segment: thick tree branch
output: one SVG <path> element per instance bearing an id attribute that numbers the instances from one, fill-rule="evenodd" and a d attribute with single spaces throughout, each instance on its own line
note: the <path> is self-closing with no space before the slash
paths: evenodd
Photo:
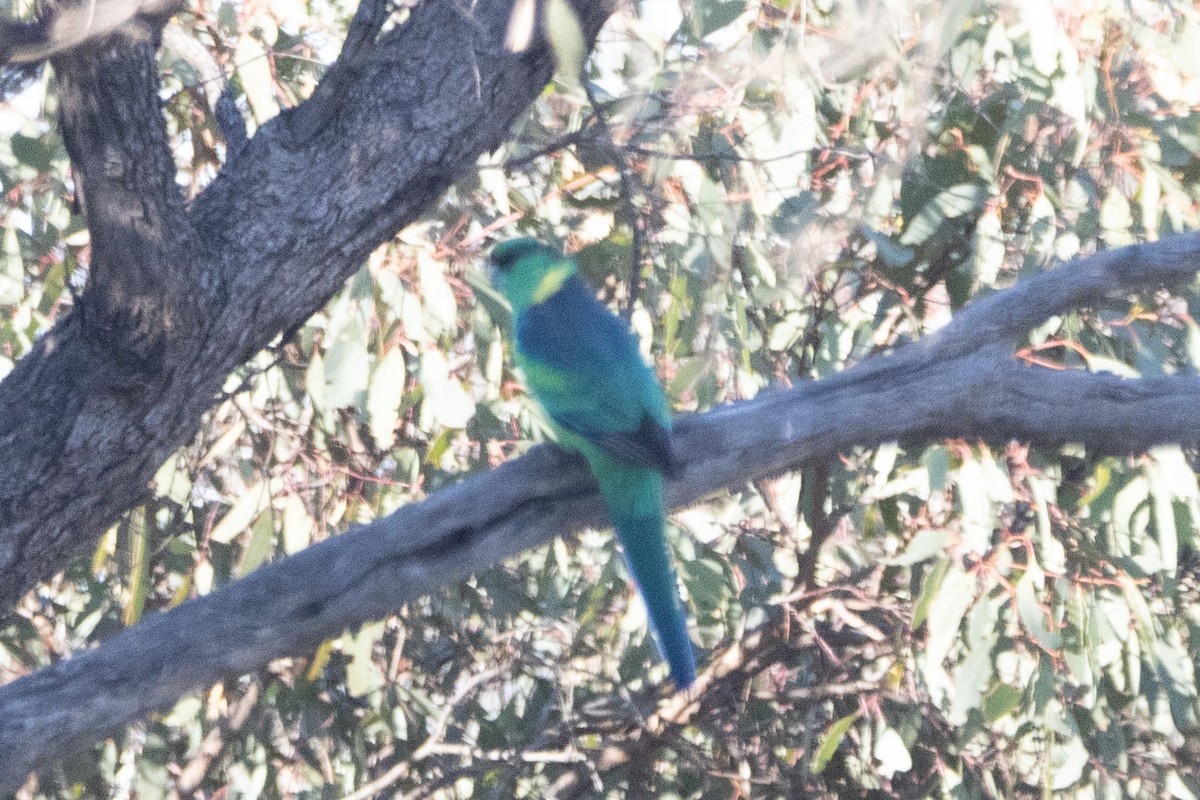
<path id="1" fill-rule="evenodd" d="M 1200 254 L 1200 234 L 1192 233 L 1172 237 L 1158 242 L 1139 244 L 1103 252 L 1081 259 L 1000 292 L 976 301 L 960 311 L 945 328 L 906 347 L 891 358 L 873 363 L 871 369 L 889 370 L 902 369 L 919 362 L 957 358 L 989 346 L 1011 349 L 1033 329 L 1053 316 L 1121 293 L 1130 294 L 1155 287 L 1179 285 L 1190 280 L 1198 268 L 1196 261 Z"/>
<path id="2" fill-rule="evenodd" d="M 540 43 L 515 56 L 501 42 L 509 10 L 508 0 L 486 0 L 467 6 L 452 0 L 433 0 L 417 5 L 406 22 L 376 40 L 368 32 L 378 19 L 377 4 L 357 18 L 353 45 L 333 70 L 338 92 L 319 89 L 310 100 L 264 125 L 181 216 L 173 186 L 165 185 L 160 136 L 163 122 L 147 79 L 148 50 L 109 42 L 65 55 L 56 62 L 77 112 L 64 117 L 64 133 L 82 175 L 95 249 L 93 281 L 79 307 L 41 338 L 0 385 L 0 608 L 8 608 L 28 589 L 86 550 L 120 514 L 145 499 L 151 476 L 169 455 L 192 438 L 229 372 L 280 334 L 301 324 L 334 293 L 374 249 L 416 218 L 485 152 L 495 148 L 552 74 L 553 58 Z M 121 77 L 136 81 L 140 97 L 124 99 L 114 119 L 102 119 L 101 101 Z M 577 0 L 576 9 L 590 40 L 610 13 L 608 0 Z M 145 164 L 118 140 L 126 134 L 149 155 Z M 134 189 L 146 190 L 146 208 L 136 208 Z M 140 290 L 137 279 L 149 281 L 155 291 Z"/>
<path id="3" fill-rule="evenodd" d="M 192 272 L 202 266 L 182 195 L 175 178 L 176 171 L 158 95 L 159 86 L 154 43 L 130 42 L 119 36 L 87 46 L 53 63 L 59 80 L 60 128 L 71 159 L 90 234 L 91 260 L 88 284 L 77 309 L 97 354 L 106 354 L 112 382 L 151 383 L 168 364 L 186 361 L 187 353 L 175 351 L 203 338 L 202 310 L 208 305 Z"/>
<path id="4" fill-rule="evenodd" d="M 262 569 L 203 598 L 151 618 L 88 652 L 0 688 L 0 752 L 16 755 L 0 760 L 0 794 L 11 790 L 31 771 L 224 675 L 258 669 L 276 657 L 306 652 L 347 628 L 387 615 L 411 600 L 564 533 L 603 523 L 602 507 L 585 467 L 571 455 L 544 447 L 488 473 L 478 475 L 385 518 Z M 1189 376 L 1128 380 L 1116 376 L 1022 366 L 1013 356 L 1011 343 L 1046 314 L 1131 289 L 1182 280 L 1200 267 L 1200 235 L 1187 235 L 1156 245 L 1141 245 L 1086 259 L 1030 280 L 963 311 L 958 320 L 974 321 L 975 349 L 962 352 L 941 334 L 833 377 L 678 421 L 678 445 L 686 469 L 666 489 L 671 508 L 689 504 L 720 488 L 740 485 L 852 447 L 950 437 L 1014 438 L 1044 444 L 1079 441 L 1101 452 L 1136 451 L 1164 442 L 1195 443 L 1200 436 L 1200 378 Z"/>
<path id="5" fill-rule="evenodd" d="M 195 420 L 173 427 L 149 412 L 162 389 L 190 380 L 181 370 L 192 362 L 209 328 L 204 315 L 209 297 L 197 275 L 203 266 L 179 188 L 158 97 L 159 84 L 152 42 L 116 35 L 55 61 L 60 87 L 60 123 L 88 220 L 92 251 L 89 283 L 74 311 L 41 340 L 0 386 L 0 537 L 0 606 L 7 606 L 35 580 L 62 567 L 65 554 L 78 550 L 104 525 L 145 492 L 146 476 L 177 444 L 171 440 L 194 428 Z M 113 495 L 90 488 L 123 486 L 126 490 Z"/>

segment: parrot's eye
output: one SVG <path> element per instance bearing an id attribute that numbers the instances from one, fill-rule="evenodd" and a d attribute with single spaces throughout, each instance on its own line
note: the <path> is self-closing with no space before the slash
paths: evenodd
<path id="1" fill-rule="evenodd" d="M 494 248 L 489 257 L 489 261 L 492 267 L 503 273 L 508 273 L 521 259 L 534 253 L 544 248 L 540 243 L 529 239 L 518 239 L 501 243 Z"/>

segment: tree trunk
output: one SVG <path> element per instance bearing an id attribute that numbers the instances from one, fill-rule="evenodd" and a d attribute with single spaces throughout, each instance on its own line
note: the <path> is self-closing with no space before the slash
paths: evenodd
<path id="1" fill-rule="evenodd" d="M 309 100 L 262 126 L 250 142 L 231 156 L 214 182 L 188 207 L 179 191 L 159 103 L 153 40 L 141 26 L 60 54 L 53 62 L 61 84 L 61 127 L 75 170 L 94 247 L 89 282 L 77 306 L 37 343 L 0 385 L 0 609 L 10 607 L 29 589 L 87 551 L 120 514 L 147 499 L 153 474 L 169 455 L 192 439 L 229 373 L 281 334 L 302 325 L 360 266 L 367 255 L 428 208 L 481 154 L 496 148 L 551 75 L 552 60 L 543 42 L 515 55 L 502 44 L 509 13 L 508 0 L 480 0 L 468 15 L 461 4 L 440 0 L 419 4 L 405 23 L 375 39 L 387 4 L 367 0 L 357 14 L 342 54 Z M 579 0 L 575 6 L 589 42 L 611 12 L 606 0 Z"/>

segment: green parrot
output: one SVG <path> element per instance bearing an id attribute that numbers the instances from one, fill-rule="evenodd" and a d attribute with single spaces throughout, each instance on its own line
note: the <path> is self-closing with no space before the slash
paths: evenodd
<path id="1" fill-rule="evenodd" d="M 686 690 L 695 680 L 695 659 L 666 542 L 662 476 L 676 470 L 668 405 L 654 373 L 642 360 L 635 338 L 624 322 L 607 310 L 578 275 L 575 262 L 555 249 L 531 239 L 516 239 L 496 245 L 489 258 L 498 287 L 512 304 L 515 361 L 531 392 L 549 415 L 560 444 L 583 454 L 598 481 L 609 516 L 622 544 L 627 565 L 644 600 L 656 639 L 677 688 Z"/>

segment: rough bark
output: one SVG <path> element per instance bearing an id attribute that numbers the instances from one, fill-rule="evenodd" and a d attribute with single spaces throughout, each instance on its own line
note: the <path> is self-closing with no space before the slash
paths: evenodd
<path id="1" fill-rule="evenodd" d="M 79 305 L 37 343 L 0 385 L 0 609 L 7 609 L 26 591 L 87 549 L 120 514 L 145 499 L 149 480 L 165 458 L 193 437 L 228 373 L 280 334 L 295 328 L 326 302 L 369 253 L 426 209 L 485 152 L 494 149 L 552 74 L 552 57 L 540 44 L 516 56 L 503 48 L 508 0 L 482 0 L 468 8 L 450 0 L 431 0 L 414 8 L 408 21 L 376 39 L 384 4 L 365 3 L 342 55 L 309 100 L 264 125 L 187 209 L 178 193 L 158 101 L 152 42 L 142 33 L 113 35 L 57 57 L 53 63 L 63 82 L 62 127 L 82 190 L 93 246 L 90 282 Z M 607 0 L 579 0 L 576 7 L 588 38 L 594 37 L 611 10 Z"/>
<path id="2" fill-rule="evenodd" d="M 256 670 L 279 656 L 309 652 L 320 642 L 560 534 L 603 523 L 603 507 L 585 467 L 572 456 L 544 446 L 493 471 L 471 478 L 380 520 L 261 569 L 205 597 L 150 618 L 91 651 L 0 688 L 0 753 L 11 754 L 0 760 L 0 795 L 18 785 L 28 773 L 224 675 Z M 1200 378 L 1190 376 L 1129 380 L 1117 376 L 1025 366 L 1013 356 L 1013 347 L 1022 335 L 1051 315 L 1112 294 L 1185 281 L 1200 267 L 1200 233 L 1105 253 L 1042 275 L 969 307 L 942 331 L 891 355 L 871 359 L 839 375 L 677 421 L 677 438 L 684 471 L 666 487 L 670 507 L 687 505 L 720 488 L 741 485 L 856 446 L 955 437 L 1025 440 L 1041 444 L 1080 442 L 1099 452 L 1139 451 L 1162 442 L 1195 443 L 1200 434 Z"/>

